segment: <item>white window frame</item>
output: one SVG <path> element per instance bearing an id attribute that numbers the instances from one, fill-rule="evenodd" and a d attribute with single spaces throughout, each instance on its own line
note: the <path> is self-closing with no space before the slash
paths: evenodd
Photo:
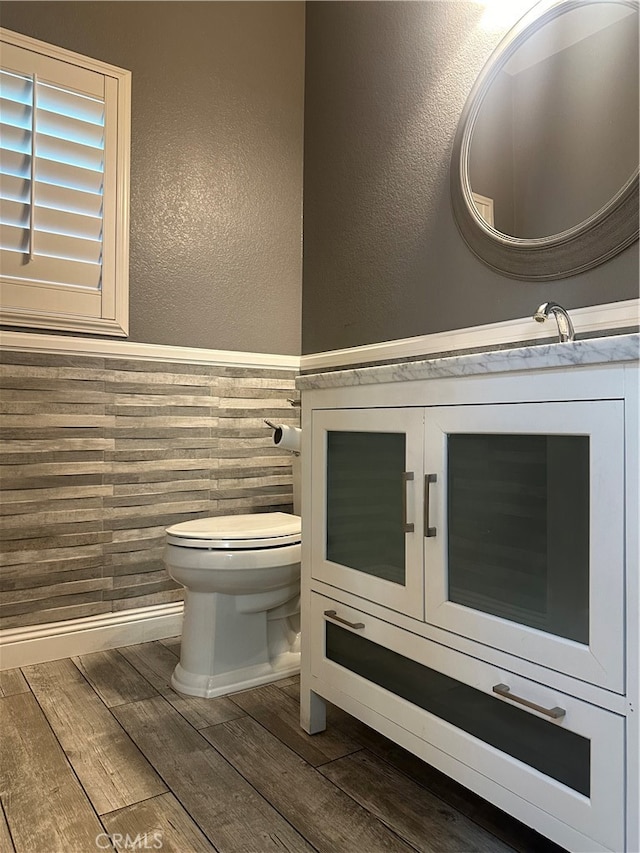
<path id="1" fill-rule="evenodd" d="M 105 122 L 105 158 L 102 247 L 102 271 L 99 291 L 75 286 L 55 285 L 29 280 L 29 264 L 24 264 L 25 276 L 0 274 L 0 323 L 8 326 L 127 337 L 129 321 L 129 211 L 131 72 L 0 27 L 0 42 L 3 49 L 0 64 L 3 69 L 20 73 L 38 73 L 38 79 L 66 88 L 82 92 L 82 86 L 74 83 L 87 70 L 104 78 Z M 13 58 L 19 59 L 20 68 L 12 68 L 9 64 Z"/>

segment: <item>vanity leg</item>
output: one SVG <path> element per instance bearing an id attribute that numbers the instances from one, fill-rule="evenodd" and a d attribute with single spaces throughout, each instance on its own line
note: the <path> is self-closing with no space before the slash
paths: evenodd
<path id="1" fill-rule="evenodd" d="M 300 726 L 309 734 L 316 734 L 326 729 L 326 703 L 323 698 L 311 690 L 301 685 L 300 706 Z"/>

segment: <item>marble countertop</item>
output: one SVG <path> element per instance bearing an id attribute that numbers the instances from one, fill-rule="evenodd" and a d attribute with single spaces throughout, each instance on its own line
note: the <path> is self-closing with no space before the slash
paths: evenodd
<path id="1" fill-rule="evenodd" d="M 589 365 L 638 360 L 640 352 L 640 333 L 627 334 L 581 340 L 570 343 L 557 343 L 517 347 L 492 351 L 449 355 L 442 357 L 336 370 L 322 373 L 302 375 L 297 378 L 296 385 L 301 390 L 305 390 L 417 380 L 491 373 L 512 372 L 533 369 L 558 368 L 573 365 Z"/>

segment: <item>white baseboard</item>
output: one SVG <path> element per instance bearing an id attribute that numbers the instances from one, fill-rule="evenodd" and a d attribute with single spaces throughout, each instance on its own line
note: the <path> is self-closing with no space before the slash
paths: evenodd
<path id="1" fill-rule="evenodd" d="M 109 649 L 181 635 L 182 627 L 183 601 L 165 604 L 22 628 L 14 628 L 0 631 L 0 670 L 9 669 Z"/>

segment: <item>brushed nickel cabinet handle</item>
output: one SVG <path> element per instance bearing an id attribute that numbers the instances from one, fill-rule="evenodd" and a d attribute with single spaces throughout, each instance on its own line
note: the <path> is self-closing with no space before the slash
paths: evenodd
<path id="1" fill-rule="evenodd" d="M 437 474 L 426 474 L 424 480 L 424 537 L 434 537 L 437 535 L 437 531 L 436 527 L 430 526 L 430 484 L 437 482 Z"/>
<path id="2" fill-rule="evenodd" d="M 343 618 L 338 616 L 335 610 L 325 610 L 324 615 L 330 619 L 345 625 L 353 629 L 359 630 L 360 629 L 364 629 L 365 627 L 364 623 L 360 622 L 354 623 L 347 620 Z"/>
<path id="3" fill-rule="evenodd" d="M 402 477 L 403 498 L 402 501 L 402 518 L 403 532 L 408 533 L 414 532 L 414 524 L 407 521 L 407 506 L 408 502 L 407 495 L 407 483 L 414 480 L 414 472 L 403 472 Z"/>
<path id="4" fill-rule="evenodd" d="M 530 701 L 524 698 L 511 693 L 510 687 L 505 684 L 497 684 L 492 687 L 493 692 L 516 703 L 521 704 L 538 712 L 555 719 L 561 719 L 566 715 L 566 711 L 560 707 L 546 708 Z"/>

